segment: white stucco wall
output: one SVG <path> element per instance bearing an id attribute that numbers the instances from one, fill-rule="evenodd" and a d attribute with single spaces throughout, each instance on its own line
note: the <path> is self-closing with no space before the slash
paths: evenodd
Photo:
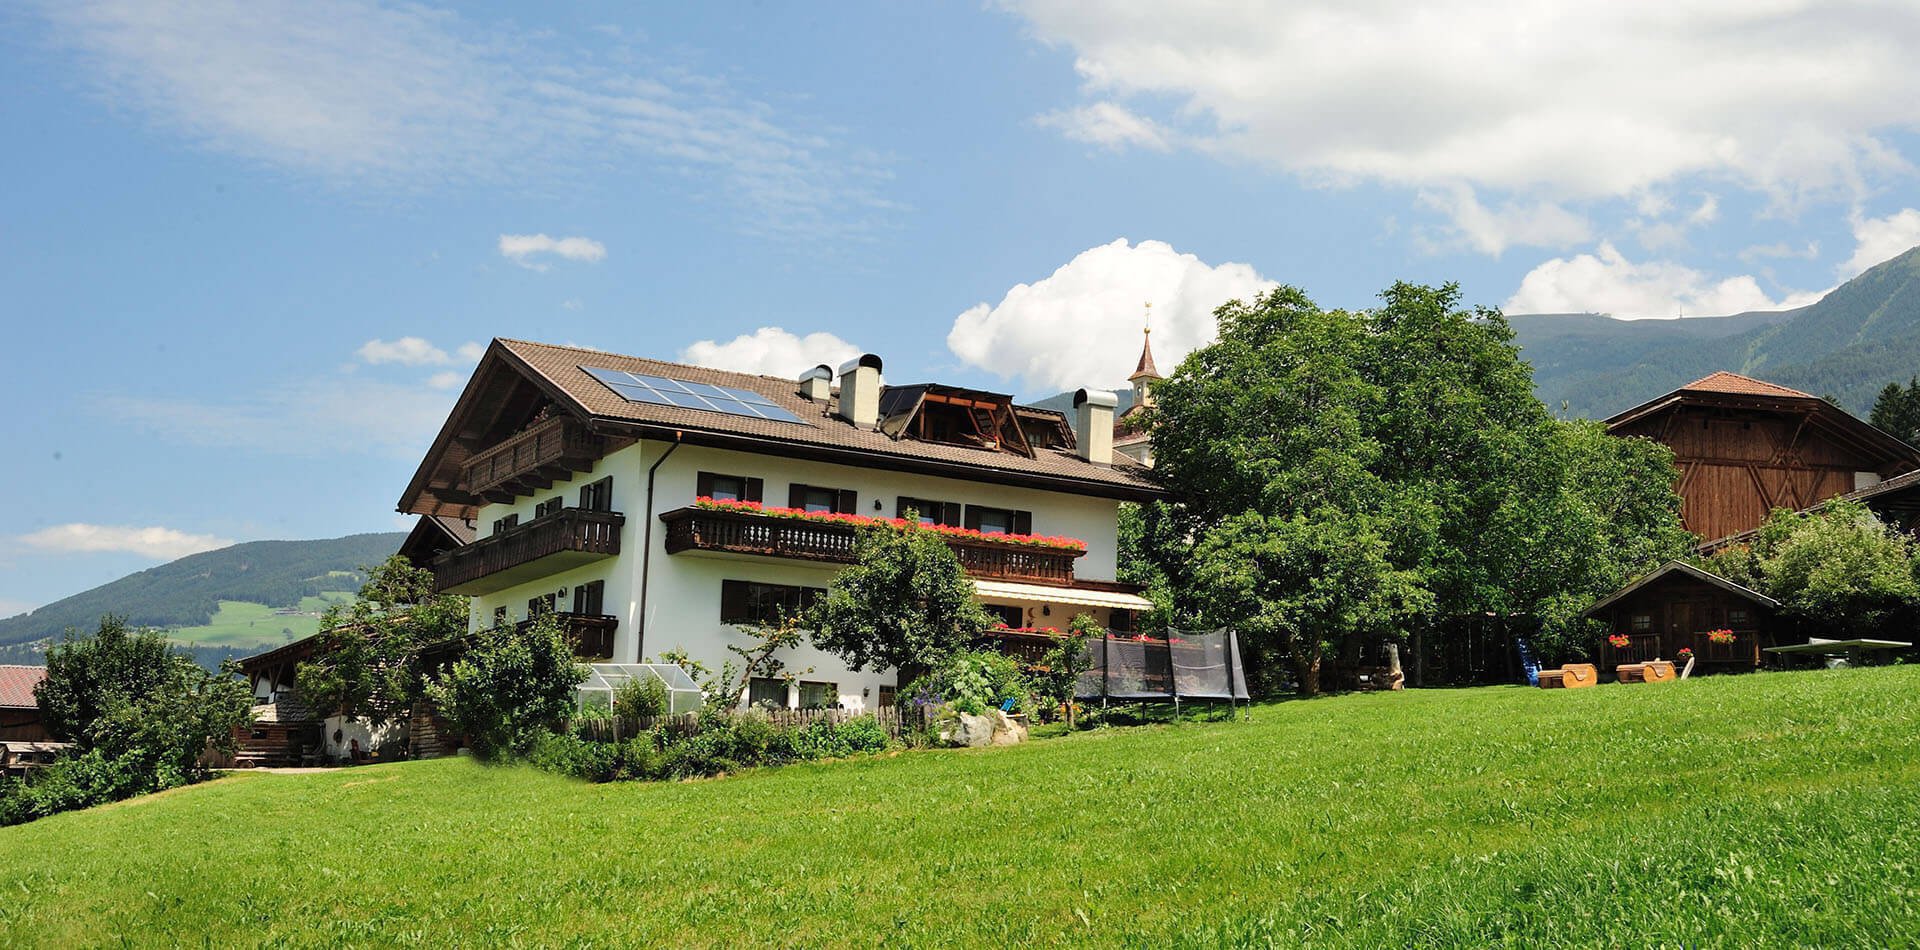
<path id="1" fill-rule="evenodd" d="M 613 476 L 613 509 L 625 514 L 620 555 L 473 599 L 472 624 L 490 626 L 494 607 L 505 606 L 509 620 L 525 619 L 528 598 L 567 589 L 557 608 L 569 610 L 574 586 L 604 579 L 604 611 L 618 618 L 614 656 L 616 662 L 639 662 L 679 648 L 716 670 L 730 658 L 727 644 L 748 645 L 749 638 L 720 620 L 721 581 L 731 579 L 825 588 L 841 566 L 775 558 L 695 553 L 666 554 L 659 513 L 691 505 L 699 471 L 764 479 L 764 502 L 784 506 L 790 483 L 856 490 L 860 514 L 892 517 L 898 496 L 906 496 L 1030 511 L 1035 534 L 1075 537 L 1087 543 L 1087 553 L 1074 563 L 1077 578 L 1113 581 L 1117 564 L 1117 502 L 1107 499 L 686 445 L 674 450 L 656 472 L 652 510 L 645 505 L 647 468 L 671 448 L 668 443 L 642 442 L 606 456 L 589 472 L 508 505 L 483 505 L 476 520 L 481 537 L 491 533 L 492 522 L 510 512 L 530 521 L 535 505 L 559 493 L 567 506 L 577 505 L 580 486 L 609 475 Z M 873 708 L 881 686 L 896 683 L 893 671 L 854 673 L 832 655 L 804 646 L 783 658 L 789 669 L 815 668 L 802 679 L 836 683 L 843 707 Z M 1044 616 L 1038 604 L 1026 604 L 1036 625 L 1065 626 L 1082 608 L 1051 604 Z M 652 553 L 643 644 L 640 611 L 641 550 L 650 523 Z M 1107 612 L 1092 610 L 1104 623 Z"/>

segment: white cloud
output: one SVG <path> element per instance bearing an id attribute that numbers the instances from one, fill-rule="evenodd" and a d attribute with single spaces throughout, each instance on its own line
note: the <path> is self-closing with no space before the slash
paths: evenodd
<path id="1" fill-rule="evenodd" d="M 21 536 L 20 540 L 30 547 L 61 553 L 129 553 L 158 560 L 173 560 L 187 555 L 231 546 L 234 540 L 205 534 L 193 534 L 163 527 L 112 526 L 81 523 L 70 523 L 54 526 Z"/>
<path id="2" fill-rule="evenodd" d="M 1145 303 L 1152 302 L 1153 342 L 1157 365 L 1166 373 L 1190 351 L 1216 337 L 1215 308 L 1231 299 L 1249 299 L 1275 285 L 1245 263 L 1210 265 L 1161 241 L 1143 241 L 1131 247 L 1125 238 L 1084 251 L 1045 279 L 1012 287 L 996 306 L 982 302 L 957 316 L 947 339 L 949 349 L 966 363 L 1007 378 L 1017 377 L 1030 390 L 1060 390 L 1089 386 L 1122 386 L 1138 359 Z"/>
<path id="3" fill-rule="evenodd" d="M 1446 212 L 1452 221 L 1452 235 L 1457 241 L 1483 253 L 1497 257 L 1511 245 L 1566 247 L 1591 240 L 1591 229 L 1587 218 L 1551 201 L 1507 202 L 1497 209 L 1489 209 L 1480 202 L 1472 189 L 1462 184 L 1448 188 L 1423 191 L 1418 198 L 1423 205 Z M 1448 242 L 1428 242 L 1443 245 Z"/>
<path id="4" fill-rule="evenodd" d="M 1755 245 L 1744 248 L 1738 254 L 1741 260 L 1751 262 L 1757 259 L 1796 259 L 1813 260 L 1819 257 L 1819 242 L 1809 240 L 1804 246 L 1796 247 L 1784 241 L 1763 245 Z"/>
<path id="5" fill-rule="evenodd" d="M 469 375 L 459 372 L 449 371 L 435 374 L 428 378 L 427 385 L 433 389 L 446 390 L 460 388 L 466 381 Z"/>
<path id="6" fill-rule="evenodd" d="M 412 4 L 387 6 L 365 0 L 206 0 L 202 2 L 113 0 L 82 4 L 43 0 L 38 7 L 55 26 L 56 42 L 75 53 L 85 78 L 110 105 L 208 149 L 331 181 L 406 190 L 446 185 L 511 185 L 540 189 L 614 167 L 659 180 L 661 172 L 687 178 L 701 194 L 716 196 L 735 212 L 740 230 L 776 237 L 831 236 L 863 233 L 897 209 L 875 192 L 887 179 L 886 161 L 793 120 L 712 75 L 650 55 L 643 37 L 616 37 L 612 50 L 578 42 L 579 37 L 523 28 L 506 19 L 478 22 L 451 10 Z"/>
<path id="7" fill-rule="evenodd" d="M 1852 222 L 1852 232 L 1857 245 L 1853 255 L 1839 267 L 1839 275 L 1844 280 L 1856 276 L 1875 265 L 1881 263 L 1920 245 L 1920 210 L 1908 208 L 1882 218 L 1868 218 L 1855 213 Z"/>
<path id="8" fill-rule="evenodd" d="M 525 235 L 501 234 L 498 239 L 499 253 L 520 266 L 539 271 L 546 271 L 550 265 L 541 257 L 548 255 L 579 262 L 598 262 L 606 256 L 605 246 L 600 242 L 584 237 L 575 236 L 556 238 L 541 233 Z"/>
<path id="9" fill-rule="evenodd" d="M 697 341 L 680 352 L 679 359 L 684 362 L 720 369 L 796 379 L 802 371 L 823 363 L 837 367 L 842 363 L 861 354 L 860 348 L 829 333 L 819 331 L 799 337 L 779 327 L 765 327 L 725 342 L 709 340 Z"/>
<path id="10" fill-rule="evenodd" d="M 455 352 L 460 359 L 467 362 L 477 363 L 484 354 L 487 345 L 476 341 L 470 341 L 460 345 Z"/>
<path id="11" fill-rule="evenodd" d="M 1812 200 L 1854 200 L 1879 177 L 1913 170 L 1886 134 L 1920 124 L 1920 76 L 1910 52 L 1920 44 L 1920 7 L 1910 3 L 1833 4 L 1723 0 L 1580 4 L 1554 0 L 1436 0 L 1421 4 L 1309 0 L 1270 4 L 1172 4 L 1150 0 L 1002 0 L 1041 42 L 1071 50 L 1087 107 L 1111 104 L 1201 151 L 1278 168 L 1323 186 L 1370 182 L 1419 189 L 1466 187 L 1528 203 L 1547 196 L 1564 205 L 1604 199 L 1631 200 L 1661 185 L 1695 175 L 1764 194 L 1780 209 Z M 1481 246 L 1520 243 L 1483 238 Z"/>
<path id="12" fill-rule="evenodd" d="M 450 358 L 446 352 L 420 337 L 408 336 L 391 341 L 373 339 L 366 342 L 355 353 L 365 363 L 375 365 L 393 363 L 407 366 L 440 365 L 450 362 Z"/>
<path id="13" fill-rule="evenodd" d="M 1075 108 L 1045 114 L 1035 119 L 1038 125 L 1058 129 L 1067 138 L 1115 149 L 1131 146 L 1163 151 L 1170 147 L 1167 136 L 1157 123 L 1110 101 L 1102 101 Z"/>
<path id="14" fill-rule="evenodd" d="M 1825 292 L 1791 292 L 1776 300 L 1763 291 L 1754 277 L 1743 275 L 1718 279 L 1680 264 L 1661 261 L 1631 262 L 1610 243 L 1602 242 L 1596 253 L 1549 260 L 1530 271 L 1503 309 L 1512 314 L 1537 313 L 1600 312 L 1623 318 L 1664 318 L 1682 315 L 1728 315 L 1747 311 L 1791 309 L 1817 301 Z"/>

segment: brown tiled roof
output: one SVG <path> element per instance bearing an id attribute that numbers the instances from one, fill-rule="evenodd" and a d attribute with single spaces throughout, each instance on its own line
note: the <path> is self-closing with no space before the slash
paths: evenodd
<path id="1" fill-rule="evenodd" d="M 1707 392 L 1812 399 L 1820 398 L 1807 393 L 1757 379 L 1726 371 L 1718 371 L 1681 387 L 1681 391 Z"/>
<path id="2" fill-rule="evenodd" d="M 46 678 L 46 666 L 9 665 L 0 665 L 0 708 L 35 708 L 38 704 L 33 691 L 35 686 Z"/>
<path id="3" fill-rule="evenodd" d="M 745 374 L 563 346 L 502 339 L 497 344 L 553 385 L 592 416 L 601 419 L 653 424 L 689 430 L 747 436 L 774 442 L 821 447 L 903 459 L 954 463 L 983 471 L 1032 474 L 1157 493 L 1158 489 L 1145 468 L 1116 453 L 1112 466 L 1093 465 L 1067 450 L 1038 450 L 1032 460 L 1015 454 L 891 437 L 875 429 L 858 427 L 834 414 L 834 403 L 809 401 L 799 393 L 797 379 Z M 755 391 L 804 420 L 795 423 L 633 402 L 621 397 L 582 370 L 583 366 L 663 376 Z"/>

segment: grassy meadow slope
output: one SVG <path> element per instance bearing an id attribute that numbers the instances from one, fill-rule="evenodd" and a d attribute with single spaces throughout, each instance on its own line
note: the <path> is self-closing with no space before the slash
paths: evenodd
<path id="1" fill-rule="evenodd" d="M 0 831 L 0 933 L 24 943 L 353 945 L 721 943 L 948 945 L 1325 943 L 1364 946 L 1419 944 L 1896 944 L 1920 932 L 1920 711 L 1920 667 L 1742 676 L 1567 692 L 1504 688 L 1355 695 L 1260 706 L 1251 721 L 1105 730 L 994 750 L 929 752 L 786 768 L 689 783 L 586 786 L 528 770 L 444 759 L 308 775 L 253 774 Z"/>

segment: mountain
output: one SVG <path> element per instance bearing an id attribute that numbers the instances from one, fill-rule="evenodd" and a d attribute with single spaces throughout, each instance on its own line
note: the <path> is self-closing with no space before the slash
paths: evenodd
<path id="1" fill-rule="evenodd" d="M 1598 314 L 1542 314 L 1509 316 L 1523 355 L 1534 367 L 1537 394 L 1550 406 L 1580 416 L 1605 417 L 1721 368 L 1837 399 L 1841 406 L 1864 418 L 1879 390 L 1890 382 L 1906 382 L 1920 371 L 1920 248 L 1914 248 L 1841 285 L 1814 304 L 1793 310 L 1670 320 L 1618 320 Z"/>
<path id="2" fill-rule="evenodd" d="M 160 566 L 144 570 L 0 622 L 0 646 L 7 658 L 20 659 L 37 651 L 25 645 L 61 635 L 68 627 L 92 631 L 105 613 L 124 615 L 135 626 L 186 628 L 207 625 L 233 604 L 255 605 L 262 616 L 275 611 L 310 611 L 324 595 L 356 591 L 364 578 L 362 568 L 380 563 L 396 551 L 406 536 L 401 533 L 373 533 L 324 540 L 248 542 L 185 557 Z M 280 625 L 270 632 L 280 635 Z"/>

